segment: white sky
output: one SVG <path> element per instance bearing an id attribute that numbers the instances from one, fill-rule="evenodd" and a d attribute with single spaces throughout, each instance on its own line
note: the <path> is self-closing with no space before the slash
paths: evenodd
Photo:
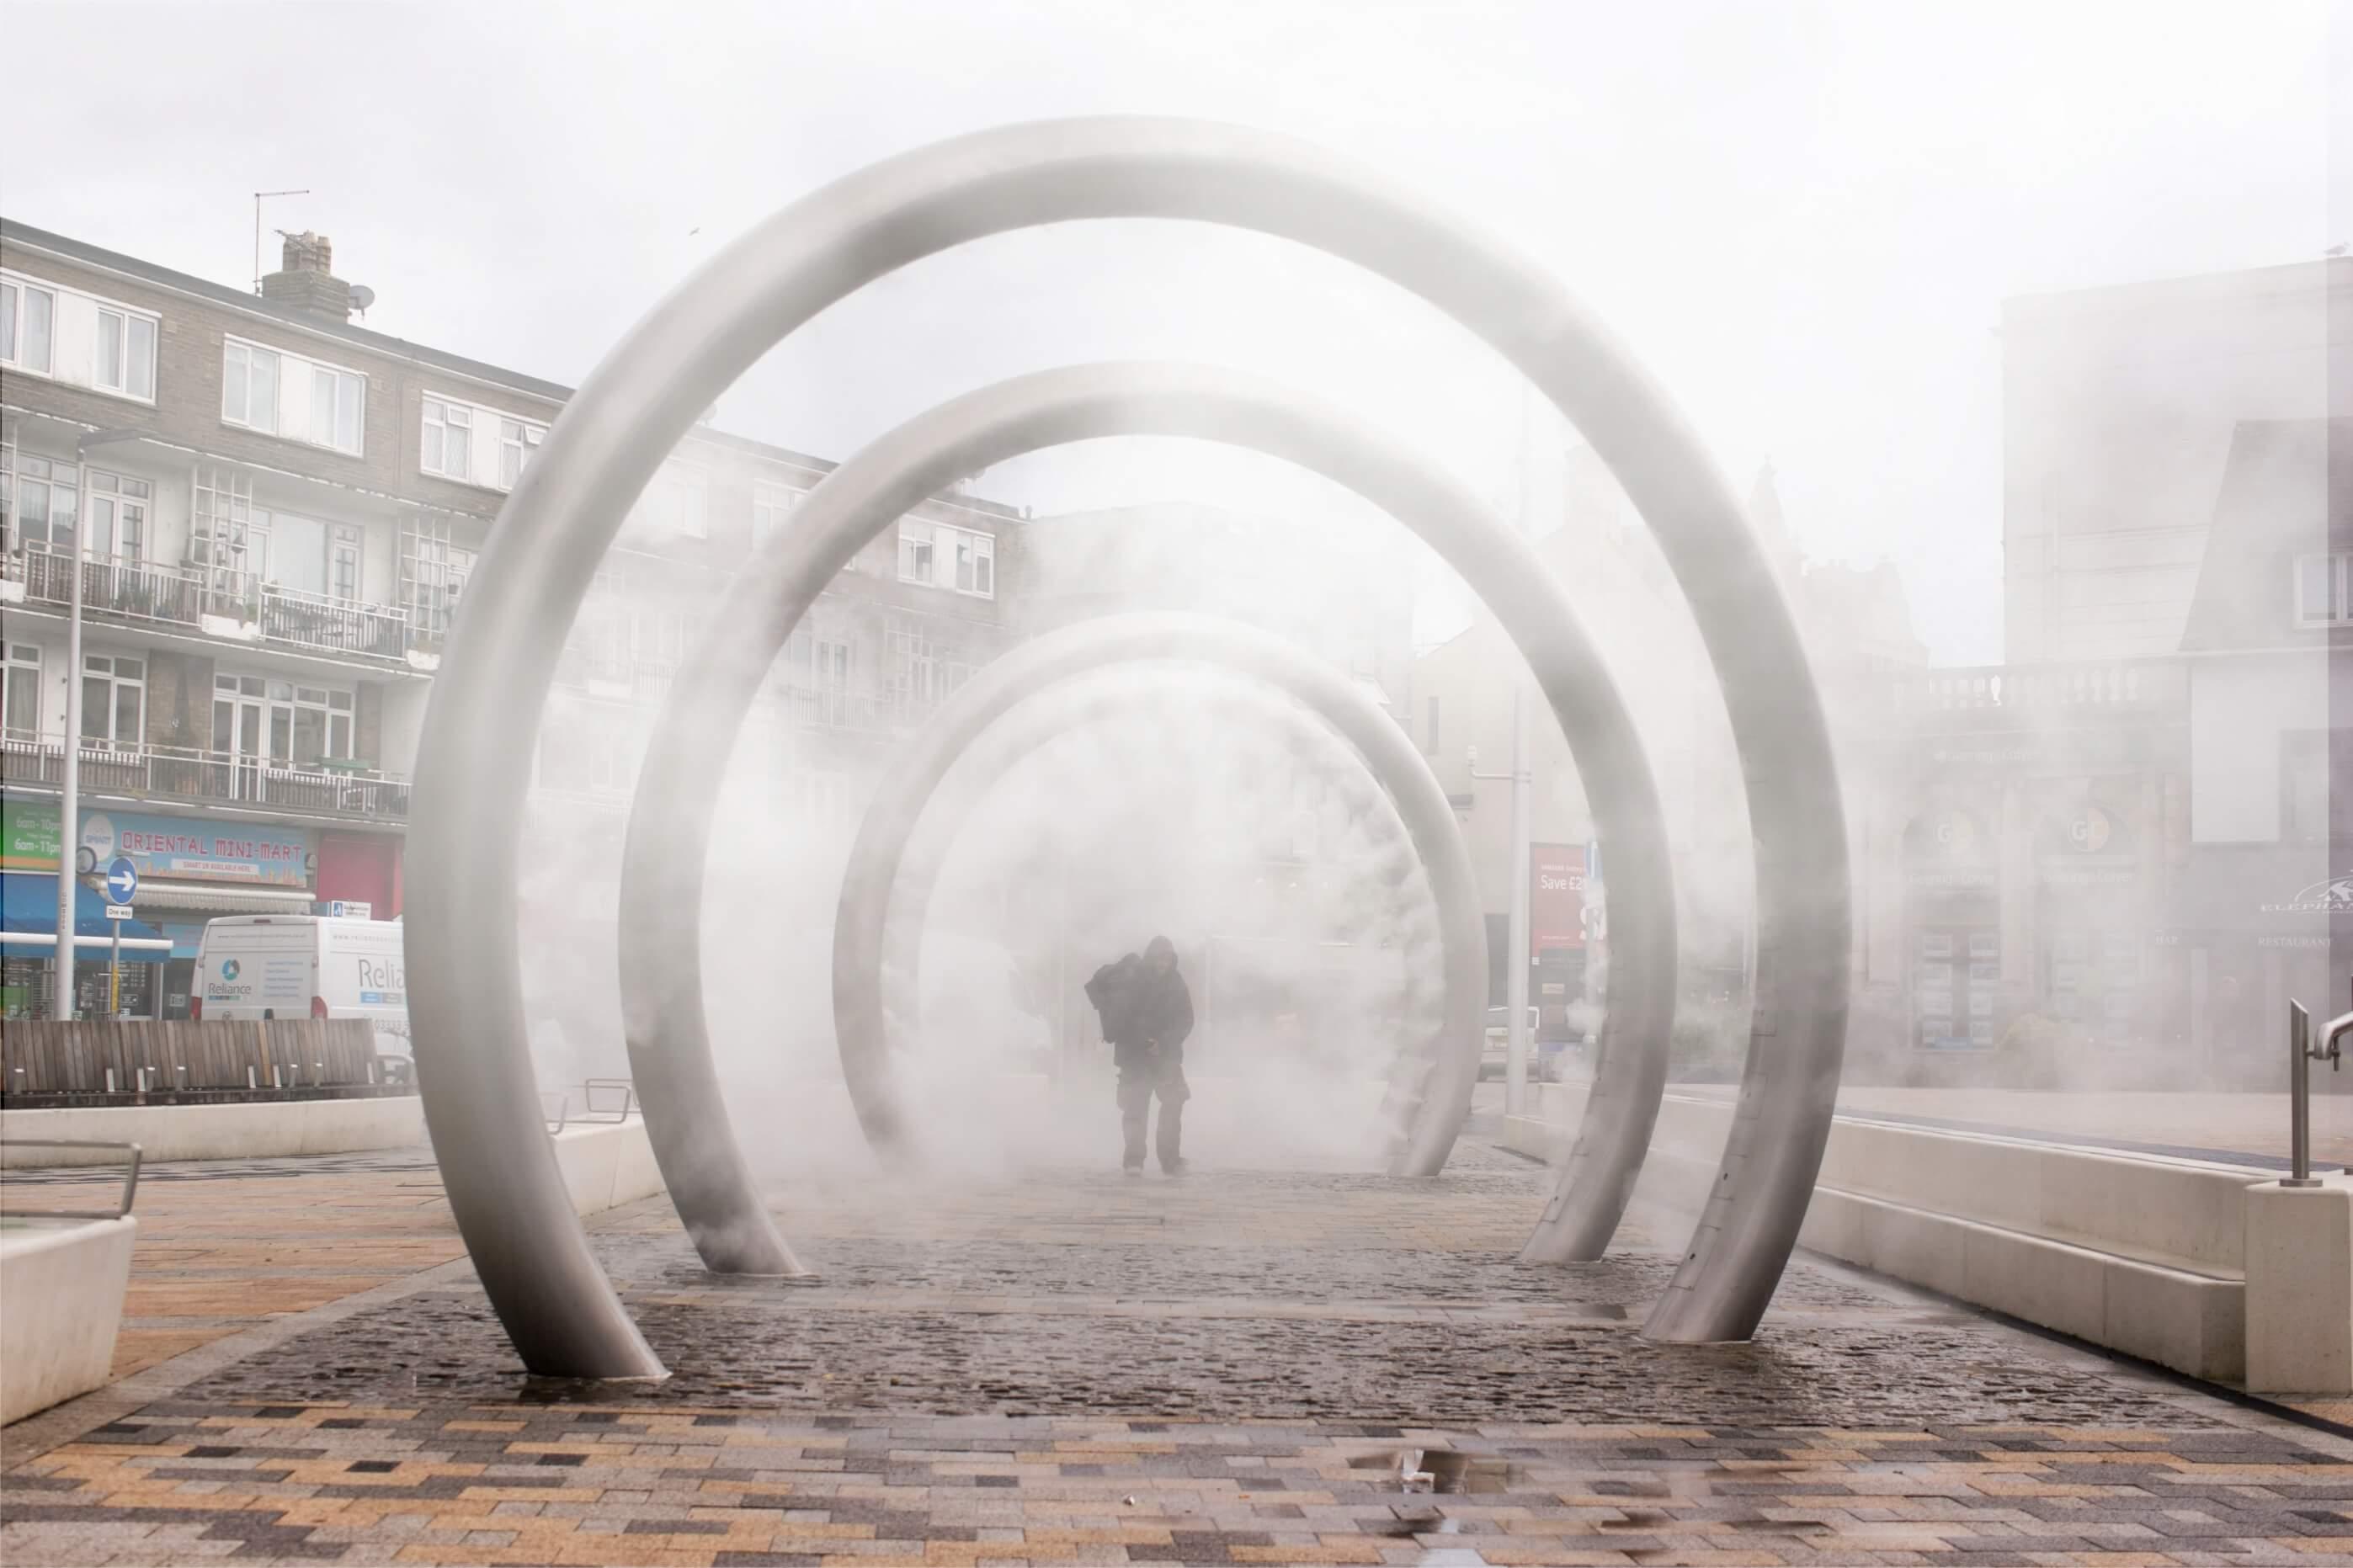
<path id="1" fill-rule="evenodd" d="M 339 273 L 377 289 L 370 327 L 575 383 L 619 331 L 714 247 L 784 201 L 882 155 L 993 122 L 1090 112 L 1191 113 L 1298 132 L 1369 161 L 1536 252 L 1603 316 L 1682 403 L 1741 494 L 1769 455 L 1792 525 L 1816 555 L 1896 561 L 1932 652 L 1948 661 L 2000 657 L 2000 303 L 2008 295 L 2307 258 L 2353 237 L 2347 157 L 2330 170 L 2331 8 L 2320 4 L 1624 5 L 1066 0 L 766 5 L 52 5 L 11 0 L 0 19 L 9 107 L 0 207 L 11 216 L 227 282 L 248 277 L 256 188 L 311 187 L 268 208 L 267 225 L 331 234 Z M 1284 378 L 1387 423 L 1502 500 L 1513 493 L 1519 393 L 1502 365 L 1417 303 L 1326 259 L 1252 237 L 1167 224 L 1070 226 L 988 241 L 910 268 L 820 317 L 722 401 L 722 426 L 836 458 L 942 398 L 1018 372 L 1095 357 L 1167 355 L 1236 363 Z M 1184 499 L 1263 511 L 1334 503 L 1275 465 L 1181 443 L 1109 442 L 1030 458 L 987 477 L 982 492 L 1043 510 Z M 2342 89 L 2353 28 L 2339 12 L 2332 47 Z M 2336 138 L 2353 141 L 2342 90 Z"/>

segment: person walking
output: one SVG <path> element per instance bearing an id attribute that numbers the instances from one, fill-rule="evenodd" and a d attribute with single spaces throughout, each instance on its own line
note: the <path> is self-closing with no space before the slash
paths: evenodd
<path id="1" fill-rule="evenodd" d="M 1186 1171 L 1181 1152 L 1182 1110 L 1190 1092 L 1182 1071 L 1182 1047 L 1194 1025 L 1193 1006 L 1173 943 L 1165 936 L 1155 936 L 1141 957 L 1132 952 L 1099 969 L 1083 988 L 1101 1016 L 1104 1037 L 1113 1047 L 1124 1139 L 1123 1167 L 1130 1176 L 1140 1175 L 1145 1161 L 1146 1123 L 1155 1096 L 1160 1102 L 1155 1148 L 1163 1173 L 1174 1176 Z"/>

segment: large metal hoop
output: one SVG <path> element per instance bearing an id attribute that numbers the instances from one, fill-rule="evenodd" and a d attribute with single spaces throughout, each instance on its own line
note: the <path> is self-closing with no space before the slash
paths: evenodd
<path id="1" fill-rule="evenodd" d="M 1402 730 L 1348 679 L 1278 637 L 1239 623 L 1187 615 L 1121 615 L 1083 622 L 1026 642 L 986 667 L 941 708 L 892 761 L 865 814 L 845 870 L 835 930 L 833 979 L 836 1044 L 862 1129 L 877 1149 L 894 1147 L 906 1136 L 890 1066 L 888 1015 L 882 982 L 885 931 L 905 853 L 919 822 L 951 769 L 992 725 L 1037 695 L 1093 670 L 1151 661 L 1203 662 L 1246 676 L 1285 693 L 1338 732 L 1391 800 L 1425 870 L 1439 914 L 1444 1002 L 1438 1028 L 1420 1051 L 1428 1070 L 1412 1104 L 1412 1119 L 1390 1159 L 1391 1174 L 1426 1176 L 1440 1169 L 1468 1111 L 1480 1065 L 1487 974 L 1484 921 L 1470 858 L 1444 788 Z M 902 890 L 901 909 L 920 912 L 928 900 L 930 879 L 918 875 Z M 1083 705 L 1057 720 L 1082 723 L 1102 710 Z"/>
<path id="2" fill-rule="evenodd" d="M 602 552 L 663 457 L 749 364 L 810 316 L 875 278 L 967 239 L 1049 222 L 1113 216 L 1192 217 L 1282 235 L 1353 260 L 1424 297 L 1517 364 L 1586 437 L 1657 534 L 1709 647 L 1741 755 L 1758 858 L 1757 1005 L 1739 1108 L 1717 1182 L 1684 1262 L 1645 1331 L 1681 1342 L 1738 1339 L 1752 1333 L 1795 1244 L 1828 1133 L 1843 1046 L 1850 925 L 1843 817 L 1826 724 L 1799 640 L 1767 563 L 1728 490 L 1667 401 L 1567 292 L 1504 245 L 1397 196 L 1389 178 L 1276 136 L 1193 121 L 1111 119 L 1015 125 L 940 143 L 860 171 L 788 207 L 728 247 L 630 331 L 569 404 L 506 506 L 474 575 L 427 710 L 415 797 L 409 934 L 421 1092 L 455 1215 L 495 1310 L 533 1372 L 587 1376 L 654 1375 L 661 1369 L 596 1268 L 538 1123 L 520 994 L 513 875 L 533 731 L 564 637 Z"/>

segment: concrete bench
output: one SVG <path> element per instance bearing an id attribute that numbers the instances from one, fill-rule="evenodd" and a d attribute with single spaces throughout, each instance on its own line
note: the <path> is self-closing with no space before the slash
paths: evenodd
<path id="1" fill-rule="evenodd" d="M 2245 1252 L 2247 1189 L 2271 1173 L 2242 1166 L 2116 1153 L 2025 1139 L 1942 1131 L 1843 1114 L 1836 1118 L 1800 1243 L 1814 1251 L 2201 1377 L 2236 1383 L 2246 1373 Z M 1729 1097 L 1669 1090 L 1637 1198 L 1695 1213 L 1714 1180 L 1735 1109 Z M 1506 1119 L 1505 1142 L 1522 1152 L 1557 1162 L 1584 1107 L 1583 1085 L 1541 1085 L 1538 1115 Z"/>

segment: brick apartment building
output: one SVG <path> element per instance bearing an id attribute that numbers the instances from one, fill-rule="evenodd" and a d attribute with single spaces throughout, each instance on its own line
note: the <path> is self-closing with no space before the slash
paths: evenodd
<path id="1" fill-rule="evenodd" d="M 78 847 L 88 860 L 126 852 L 141 868 L 140 925 L 172 944 L 168 962 L 133 968 L 123 1007 L 134 1015 L 183 1016 L 201 922 L 222 912 L 295 912 L 334 900 L 398 916 L 410 769 L 442 643 L 501 500 L 536 451 L 568 388 L 365 329 L 322 236 L 288 237 L 280 269 L 253 295 L 14 222 L 0 222 L 0 655 L 5 655 L 5 826 L 0 844 L 10 934 L 53 933 L 69 679 L 83 682 Z M 821 459 L 702 426 L 667 461 L 625 527 L 576 625 L 540 731 L 539 802 L 617 861 L 622 819 L 653 710 L 723 578 L 832 466 Z M 1008 641 L 1002 589 L 1018 572 L 1018 511 L 953 494 L 925 504 L 867 550 L 816 605 L 778 673 L 754 727 L 792 738 L 786 802 L 844 821 L 880 748 Z M 1 946 L 0 1005 L 19 1016 L 47 1009 L 53 948 L 22 940 Z M 67 615 L 77 533 L 85 557 L 82 668 L 67 669 Z M 79 1005 L 101 1005 L 103 965 L 83 948 Z"/>

